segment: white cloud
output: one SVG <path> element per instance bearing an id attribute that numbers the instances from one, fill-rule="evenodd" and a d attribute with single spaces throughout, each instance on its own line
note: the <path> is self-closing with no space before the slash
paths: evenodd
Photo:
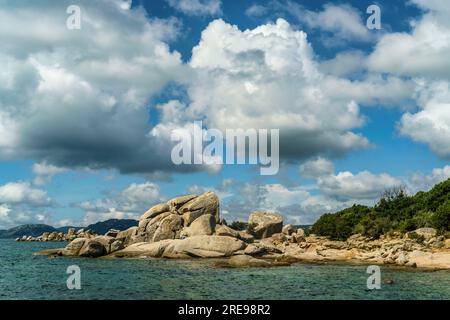
<path id="1" fill-rule="evenodd" d="M 48 164 L 45 162 L 41 162 L 43 163 L 37 163 L 33 164 L 32 170 L 35 175 L 36 175 L 34 179 L 33 180 L 33 184 L 39 186 L 45 185 L 45 184 L 50 182 L 55 175 L 67 172 L 67 169 Z"/>
<path id="2" fill-rule="evenodd" d="M 326 159 L 320 157 L 315 160 L 311 160 L 306 162 L 300 166 L 300 175 L 304 178 L 318 178 L 324 176 L 330 175 L 334 173 L 334 166 L 332 162 Z"/>
<path id="3" fill-rule="evenodd" d="M 450 166 L 448 165 L 441 168 L 436 168 L 432 170 L 431 174 L 427 175 L 422 173 L 416 173 L 411 176 L 408 180 L 407 184 L 408 190 L 412 195 L 419 191 L 427 191 L 433 187 L 433 186 L 450 178 Z"/>
<path id="4" fill-rule="evenodd" d="M 222 14 L 222 10 L 221 8 L 222 4 L 221 0 L 167 0 L 170 6 L 177 10 L 182 12 L 187 15 L 194 16 L 217 16 Z"/>
<path id="5" fill-rule="evenodd" d="M 438 82 L 434 82 L 428 85 L 424 84 L 418 86 L 417 93 L 417 99 L 420 109 L 417 113 L 405 113 L 400 120 L 399 127 L 401 134 L 411 137 L 414 141 L 425 143 L 430 147 L 432 151 L 441 157 L 446 159 L 450 159 L 450 85 L 448 81 L 442 81 Z"/>
<path id="6" fill-rule="evenodd" d="M 134 183 L 130 185 L 118 193 L 105 198 L 87 201 L 78 204 L 78 207 L 85 211 L 84 217 L 81 223 L 83 225 L 88 225 L 92 223 L 109 219 L 136 219 L 152 206 L 165 200 L 165 198 L 161 195 L 159 186 L 150 182 L 145 182 L 140 184 Z"/>
<path id="7" fill-rule="evenodd" d="M 221 129 L 240 128 L 279 128 L 281 137 L 281 150 L 290 156 L 308 156 L 321 153 L 340 154 L 355 149 L 368 147 L 367 139 L 350 131 L 364 124 L 357 103 L 346 97 L 336 98 L 340 89 L 334 92 L 323 87 L 324 82 L 331 88 L 332 84 L 329 79 L 319 72 L 305 33 L 301 31 L 295 31 L 284 19 L 280 19 L 274 24 L 262 25 L 252 30 L 243 31 L 221 20 L 215 20 L 203 31 L 200 43 L 194 48 L 190 65 L 196 72 L 196 77 L 188 84 L 188 92 L 191 103 L 185 111 L 185 116 L 193 118 L 206 117 L 205 122 L 207 126 Z"/>
<path id="8" fill-rule="evenodd" d="M 245 12 L 247 16 L 253 17 L 257 17 L 265 15 L 269 10 L 268 8 L 262 5 L 258 4 L 254 3 L 256 4 L 253 4 L 249 7 L 247 8 Z"/>
<path id="9" fill-rule="evenodd" d="M 29 182 L 11 182 L 0 186 L 0 203 L 15 204 L 26 204 L 34 206 L 46 206 L 50 204 L 51 200 L 46 191 L 36 188 L 32 187 Z"/>
<path id="10" fill-rule="evenodd" d="M 324 31 L 331 32 L 337 37 L 341 39 L 352 40 L 359 40 L 368 41 L 372 39 L 368 29 L 362 19 L 358 10 L 348 5 L 340 5 L 326 4 L 322 11 L 317 12 L 313 11 L 297 9 L 298 10 L 297 18 L 311 28 L 317 28 Z M 294 6 L 296 4 L 291 2 L 290 7 Z"/>
<path id="11" fill-rule="evenodd" d="M 344 77 L 352 75 L 356 73 L 364 71 L 366 68 L 366 56 L 363 52 L 359 51 L 345 51 L 337 54 L 333 59 L 325 60 L 320 63 L 319 68 L 321 72 L 339 77 Z"/>
<path id="12" fill-rule="evenodd" d="M 152 129 L 149 123 L 149 113 L 146 106 L 150 98 L 170 82 L 183 77 L 186 72 L 179 53 L 171 51 L 168 44 L 177 36 L 179 23 L 174 19 L 161 20 L 148 17 L 144 9 L 140 7 L 129 9 L 129 1 L 109 0 L 82 2 L 82 29 L 71 31 L 65 28 L 66 17 L 65 10 L 71 1 L 60 1 L 56 4 L 44 0 L 24 3 L 5 0 L 0 10 L 0 36 L 3 42 L 0 52 L 0 64 L 4 66 L 0 72 L 0 159 L 30 158 L 60 167 L 116 168 L 123 172 L 151 172 L 157 170 L 167 170 L 172 164 L 162 159 L 163 154 L 170 154 L 170 145 L 159 145 L 146 134 Z"/>
<path id="13" fill-rule="evenodd" d="M 332 175 L 320 177 L 317 182 L 320 190 L 325 194 L 332 197 L 343 200 L 360 199 L 374 200 L 380 197 L 385 190 L 400 186 L 402 185 L 402 181 L 385 173 L 379 174 L 373 174 L 367 171 L 363 171 L 356 174 L 345 171 L 344 172 L 340 172 L 336 175 Z"/>
<path id="14" fill-rule="evenodd" d="M 427 12 L 417 21 L 412 22 L 413 29 L 411 33 L 390 33 L 383 36 L 377 44 L 375 50 L 370 56 L 368 62 L 372 70 L 410 76 L 443 77 L 450 77 L 450 41 L 450 21 L 448 17 L 450 10 L 447 2 L 443 1 L 434 1 L 412 0 Z"/>

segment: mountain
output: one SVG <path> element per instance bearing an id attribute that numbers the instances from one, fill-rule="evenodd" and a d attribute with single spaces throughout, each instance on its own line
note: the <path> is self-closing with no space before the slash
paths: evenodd
<path id="1" fill-rule="evenodd" d="M 450 179 L 435 185 L 429 192 L 419 192 L 412 196 L 407 195 L 405 191 L 401 189 L 388 190 L 376 205 L 372 207 L 357 205 L 351 207 L 335 213 L 323 214 L 312 227 L 312 233 L 329 237 L 336 240 L 344 240 L 353 234 L 360 233 L 367 237 L 377 238 L 381 235 L 394 231 L 397 231 L 402 233 L 412 231 L 420 228 L 429 227 L 437 229 L 439 233 L 443 234 L 450 231 Z"/>
<path id="2" fill-rule="evenodd" d="M 42 224 L 28 224 L 19 226 L 6 230 L 0 230 L 0 238 L 14 238 L 21 237 L 25 235 L 27 236 L 31 236 L 35 237 L 40 235 L 45 232 L 51 232 L 58 231 L 53 227 L 48 225 Z"/>
<path id="3" fill-rule="evenodd" d="M 15 238 L 25 236 L 23 235 L 36 237 L 40 235 L 45 232 L 60 232 L 67 233 L 68 228 L 73 228 L 77 230 L 84 227 L 75 227 L 67 226 L 56 228 L 48 225 L 40 224 L 27 224 L 19 226 L 6 230 L 0 230 L 0 239 Z M 89 229 L 97 234 L 102 235 L 106 233 L 109 229 L 125 230 L 133 226 L 138 226 L 138 221 L 130 219 L 112 219 L 104 221 L 95 223 L 83 228 L 85 229 Z"/>
<path id="4" fill-rule="evenodd" d="M 84 229 L 89 229 L 93 231 L 97 234 L 101 235 L 105 234 L 108 230 L 112 229 L 121 230 L 119 231 L 125 230 L 131 227 L 139 225 L 137 220 L 129 219 L 111 219 L 104 221 L 95 223 L 88 226 Z"/>

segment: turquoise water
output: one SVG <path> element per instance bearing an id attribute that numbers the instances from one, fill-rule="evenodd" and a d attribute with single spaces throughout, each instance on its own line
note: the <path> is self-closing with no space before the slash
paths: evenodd
<path id="1" fill-rule="evenodd" d="M 394 279 L 394 285 L 382 284 L 381 290 L 367 291 L 366 286 L 366 267 L 360 266 L 296 264 L 291 266 L 265 269 L 254 268 L 248 269 L 224 269 L 214 268 L 210 260 L 191 260 L 187 261 L 155 259 L 147 260 L 121 260 L 66 258 L 51 258 L 43 256 L 33 256 L 33 252 L 48 248 L 63 247 L 64 243 L 19 243 L 12 240 L 0 240 L 0 299 L 450 299 L 450 271 L 429 272 L 417 271 L 412 272 L 391 268 L 382 267 L 382 279 Z M 81 268 L 81 290 L 68 290 L 66 284 L 67 277 L 66 268 L 75 264 Z"/>

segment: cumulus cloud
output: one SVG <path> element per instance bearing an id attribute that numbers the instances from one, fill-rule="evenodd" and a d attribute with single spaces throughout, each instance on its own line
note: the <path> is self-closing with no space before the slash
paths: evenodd
<path id="1" fill-rule="evenodd" d="M 105 198 L 85 201 L 76 205 L 83 210 L 84 210 L 85 214 L 81 223 L 85 225 L 109 219 L 138 219 L 147 209 L 156 204 L 164 201 L 165 199 L 161 194 L 159 186 L 150 182 L 145 182 L 140 184 L 134 183 L 129 186 L 118 193 Z"/>
<path id="2" fill-rule="evenodd" d="M 428 145 L 434 153 L 445 159 L 450 159 L 450 85 L 448 81 L 441 81 L 428 84 L 425 82 L 421 82 L 417 89 L 417 100 L 420 108 L 418 112 L 414 113 L 407 113 L 402 116 L 399 125 L 399 129 L 402 134 L 409 137 L 418 142 L 424 143 Z"/>
<path id="3" fill-rule="evenodd" d="M 179 11 L 187 15 L 194 16 L 216 16 L 222 14 L 222 10 L 221 8 L 222 4 L 221 0 L 167 0 L 170 6 Z"/>
<path id="4" fill-rule="evenodd" d="M 55 175 L 67 172 L 67 169 L 48 164 L 45 162 L 41 162 L 43 163 L 37 163 L 33 164 L 32 171 L 36 176 L 33 180 L 33 184 L 39 186 L 45 185 L 46 184 L 50 182 Z"/>
<path id="5" fill-rule="evenodd" d="M 0 203 L 13 204 L 25 204 L 35 206 L 46 206 L 50 204 L 51 200 L 46 191 L 44 190 L 33 187 L 29 182 L 11 182 L 0 186 Z"/>
<path id="6" fill-rule="evenodd" d="M 442 1 L 433 1 L 413 0 L 411 1 L 427 12 L 418 20 L 412 22 L 412 32 L 393 33 L 389 33 L 383 36 L 378 42 L 374 51 L 370 56 L 368 60 L 369 67 L 373 70 L 409 76 L 448 77 L 450 76 L 450 39 L 450 22 L 448 18 L 450 11 L 448 2 Z"/>
<path id="7" fill-rule="evenodd" d="M 431 173 L 427 175 L 423 173 L 416 173 L 411 176 L 408 180 L 407 184 L 408 190 L 411 194 L 413 194 L 419 191 L 427 191 L 433 187 L 433 186 L 450 178 L 450 166 L 448 165 L 441 168 L 437 168 L 433 169 Z"/>
<path id="8" fill-rule="evenodd" d="M 324 176 L 330 175 L 334 173 L 334 166 L 332 162 L 326 159 L 320 157 L 316 159 L 308 161 L 304 163 L 300 166 L 300 175 L 304 178 L 318 178 Z"/>
<path id="9" fill-rule="evenodd" d="M 4 66 L 0 72 L 0 157 L 4 159 L 31 158 L 61 167 L 117 168 L 122 172 L 149 172 L 171 168 L 171 162 L 162 156 L 170 156 L 170 145 L 162 145 L 150 136 L 149 113 L 146 107 L 148 100 L 170 82 L 181 77 L 186 72 L 179 53 L 171 51 L 168 44 L 178 35 L 178 25 L 175 19 L 149 19 L 143 8 L 131 9 L 120 0 L 108 1 L 83 1 L 81 30 L 66 30 L 66 7 L 72 2 L 60 0 L 57 4 L 46 1 L 20 2 L 4 1 L 0 13 L 1 28 L 0 35 L 4 42 L 0 50 L 0 64 Z"/>
<path id="10" fill-rule="evenodd" d="M 345 171 L 334 175 L 325 176 L 318 179 L 318 185 L 321 191 L 325 194 L 338 199 L 348 200 L 351 199 L 376 199 L 380 197 L 385 190 L 400 186 L 402 185 L 402 181 L 385 173 L 379 174 L 373 174 L 367 171 L 363 171 L 356 174 Z"/>
<path id="11" fill-rule="evenodd" d="M 362 19 L 358 10 L 348 5 L 343 4 L 341 5 L 328 4 L 324 5 L 323 10 L 318 12 L 303 9 L 294 3 L 289 1 L 289 6 L 293 8 L 296 13 L 297 18 L 311 28 L 316 28 L 325 31 L 333 33 L 336 38 L 347 40 L 357 40 L 368 41 L 372 39 L 368 29 Z"/>
<path id="12" fill-rule="evenodd" d="M 220 129 L 251 128 L 280 128 L 281 145 L 280 149 L 282 154 L 289 157 L 303 157 L 323 153 L 339 155 L 355 149 L 366 148 L 369 144 L 366 138 L 351 131 L 364 124 L 357 103 L 351 99 L 332 99 L 330 91 L 325 89 L 321 84 L 328 83 L 330 89 L 334 84 L 318 71 L 311 47 L 304 32 L 294 30 L 284 19 L 278 19 L 275 24 L 262 25 L 252 30 L 243 31 L 221 20 L 215 20 L 203 31 L 200 43 L 194 48 L 190 65 L 196 72 L 196 78 L 192 80 L 188 87 L 188 92 L 191 102 L 185 112 L 186 116 L 194 118 L 203 117 L 207 126 Z"/>

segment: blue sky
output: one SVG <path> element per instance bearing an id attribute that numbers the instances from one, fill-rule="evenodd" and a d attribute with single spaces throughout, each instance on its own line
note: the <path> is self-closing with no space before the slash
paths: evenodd
<path id="1" fill-rule="evenodd" d="M 259 1 L 181 0 L 124 1 L 120 0 L 82 1 L 1 1 L 0 5 L 0 62 L 5 67 L 0 76 L 0 229 L 26 223 L 46 223 L 56 225 L 83 225 L 110 218 L 136 218 L 152 205 L 178 195 L 215 190 L 221 198 L 223 216 L 228 220 L 245 219 L 253 209 L 279 211 L 289 223 L 313 223 L 323 213 L 336 211 L 354 203 L 374 204 L 384 189 L 402 185 L 412 194 L 450 177 L 450 61 L 450 24 L 447 18 L 450 6 L 443 1 L 311 1 L 277 0 Z M 175 129 L 187 130 L 195 120 L 203 120 L 208 128 L 278 128 L 281 134 L 280 169 L 276 176 L 260 176 L 258 167 L 246 165 L 225 165 L 219 170 L 201 166 L 174 166 L 170 158 L 170 132 Z M 81 7 L 81 30 L 68 30 L 66 9 L 71 3 Z M 381 30 L 368 30 L 366 7 L 374 4 L 381 9 Z"/>

